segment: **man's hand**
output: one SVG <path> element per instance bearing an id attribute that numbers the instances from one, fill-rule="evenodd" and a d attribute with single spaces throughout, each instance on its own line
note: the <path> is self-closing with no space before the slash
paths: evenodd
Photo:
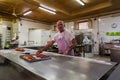
<path id="1" fill-rule="evenodd" d="M 45 47 L 41 49 L 36 52 L 36 57 L 38 55 L 39 57 L 39 53 L 40 54 L 44 51 L 46 50 L 53 45 L 55 41 L 53 40 L 51 41 L 49 41 Z"/>
<path id="2" fill-rule="evenodd" d="M 40 56 L 38 55 L 40 54 L 44 51 L 40 50 L 39 50 L 36 52 L 36 56 Z"/>
<path id="3" fill-rule="evenodd" d="M 62 54 L 67 55 L 69 55 L 71 51 L 76 45 L 77 44 L 75 39 L 72 40 L 72 45 Z"/>
<path id="4" fill-rule="evenodd" d="M 67 50 L 62 54 L 66 55 L 70 54 L 70 50 Z"/>

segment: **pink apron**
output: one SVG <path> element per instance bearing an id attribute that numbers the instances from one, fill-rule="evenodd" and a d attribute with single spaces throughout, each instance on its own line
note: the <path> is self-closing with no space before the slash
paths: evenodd
<path id="1" fill-rule="evenodd" d="M 58 36 L 60 37 L 56 40 L 58 47 L 59 53 L 61 54 L 65 53 L 65 52 L 69 47 L 69 46 L 66 40 L 65 41 L 65 37 L 61 36 Z M 73 50 L 68 54 L 74 56 L 74 50 Z"/>

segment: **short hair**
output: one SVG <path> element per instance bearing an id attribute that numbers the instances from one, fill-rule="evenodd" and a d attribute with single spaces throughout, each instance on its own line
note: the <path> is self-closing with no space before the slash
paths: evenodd
<path id="1" fill-rule="evenodd" d="M 58 20 L 56 24 L 57 25 L 60 21 L 64 26 L 64 21 L 60 20 Z"/>

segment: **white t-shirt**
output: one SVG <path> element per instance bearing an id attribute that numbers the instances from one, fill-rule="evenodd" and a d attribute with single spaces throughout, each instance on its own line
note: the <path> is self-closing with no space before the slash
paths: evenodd
<path id="1" fill-rule="evenodd" d="M 64 32 L 60 33 L 61 32 L 56 33 L 53 39 L 56 43 L 57 42 L 58 47 L 59 51 L 59 53 L 63 53 L 72 45 L 72 41 L 75 37 L 69 32 L 65 30 Z M 73 49 L 70 54 L 70 55 L 74 55 Z"/>
<path id="2" fill-rule="evenodd" d="M 61 33 L 59 32 L 55 34 L 52 40 L 56 41 L 57 39 L 61 37 L 65 37 L 65 39 L 69 46 L 73 45 L 72 44 L 72 40 L 76 37 L 74 35 L 69 32 L 70 31 L 65 30 L 65 31 Z"/>

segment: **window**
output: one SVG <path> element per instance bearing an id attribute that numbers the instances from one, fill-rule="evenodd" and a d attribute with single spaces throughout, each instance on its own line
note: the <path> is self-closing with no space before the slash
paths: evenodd
<path id="1" fill-rule="evenodd" d="M 81 29 L 89 29 L 89 22 L 82 22 L 78 23 L 78 28 Z"/>

